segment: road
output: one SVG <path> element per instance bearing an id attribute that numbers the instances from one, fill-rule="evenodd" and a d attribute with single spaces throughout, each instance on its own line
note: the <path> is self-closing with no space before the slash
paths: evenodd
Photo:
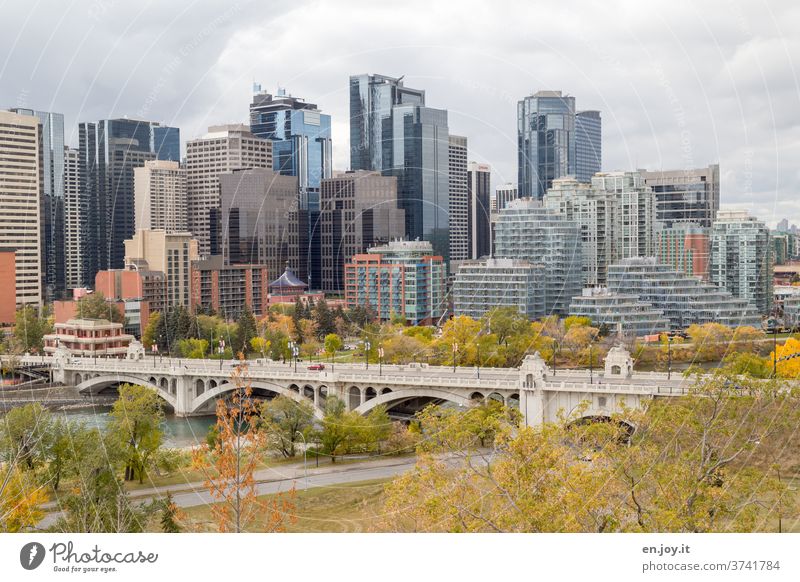
<path id="1" fill-rule="evenodd" d="M 416 461 L 416 456 L 404 457 L 384 458 L 372 461 L 352 462 L 315 468 L 309 461 L 308 478 L 308 488 L 327 487 L 344 484 L 372 480 L 392 478 L 413 468 Z M 291 490 L 293 486 L 298 491 L 306 489 L 306 482 L 303 463 L 266 468 L 255 472 L 254 476 L 257 483 L 257 495 L 267 495 Z M 185 508 L 217 502 L 200 482 L 134 490 L 129 493 L 132 499 L 144 501 L 165 496 L 168 492 L 173 494 L 173 499 L 177 506 Z M 62 513 L 56 511 L 47 514 L 38 525 L 38 529 L 45 529 L 54 525 Z M 53 510 L 58 506 L 54 503 L 49 503 L 44 506 Z"/>

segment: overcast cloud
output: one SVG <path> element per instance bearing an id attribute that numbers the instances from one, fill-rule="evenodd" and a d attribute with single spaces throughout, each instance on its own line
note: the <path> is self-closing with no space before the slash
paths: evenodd
<path id="1" fill-rule="evenodd" d="M 77 122 L 125 115 L 162 121 L 180 127 L 184 141 L 202 134 L 211 123 L 245 122 L 254 79 L 271 91 L 278 86 L 317 105 L 333 117 L 334 163 L 337 169 L 348 168 L 348 75 L 367 72 L 406 76 L 406 85 L 427 90 L 427 105 L 449 109 L 450 132 L 468 136 L 471 159 L 492 164 L 494 184 L 516 181 L 516 100 L 539 89 L 560 89 L 576 97 L 578 108 L 603 111 L 603 169 L 682 168 L 721 163 L 723 205 L 746 208 L 772 224 L 784 216 L 800 224 L 800 84 L 798 80 L 800 5 L 795 1 L 622 0 L 537 2 L 533 1 L 338 1 L 128 2 L 121 0 L 0 2 L 0 104 L 64 112 L 69 142 L 77 144 Z"/>

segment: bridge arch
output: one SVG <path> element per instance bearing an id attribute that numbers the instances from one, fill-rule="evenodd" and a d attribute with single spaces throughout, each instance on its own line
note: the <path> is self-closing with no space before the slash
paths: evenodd
<path id="1" fill-rule="evenodd" d="M 323 417 L 323 411 L 307 398 L 289 388 L 255 380 L 248 382 L 253 389 L 259 389 L 285 396 L 299 403 L 311 404 L 313 408 L 315 417 L 321 420 Z M 195 397 L 191 403 L 189 412 L 196 412 L 211 400 L 215 399 L 220 396 L 237 388 L 235 384 L 226 382 L 208 390 L 202 394 Z"/>
<path id="2" fill-rule="evenodd" d="M 172 407 L 176 409 L 176 398 L 166 390 L 155 384 L 132 375 L 116 374 L 112 375 L 97 375 L 87 378 L 76 386 L 77 390 L 82 394 L 97 394 L 104 389 L 113 385 L 130 384 L 145 386 L 153 390 Z"/>
<path id="3" fill-rule="evenodd" d="M 392 403 L 403 401 L 412 398 L 425 397 L 448 401 L 461 406 L 467 407 L 471 406 L 473 402 L 468 398 L 451 391 L 433 388 L 409 388 L 393 392 L 384 393 L 372 398 L 359 406 L 354 411 L 364 415 L 368 413 L 377 406 L 384 404 L 390 407 Z"/>

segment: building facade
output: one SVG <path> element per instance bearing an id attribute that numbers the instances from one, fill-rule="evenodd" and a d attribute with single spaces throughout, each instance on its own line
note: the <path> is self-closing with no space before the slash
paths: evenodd
<path id="1" fill-rule="evenodd" d="M 524 260 L 503 258 L 488 258 L 475 261 L 465 261 L 460 264 L 456 273 L 453 286 L 453 296 L 454 312 L 455 316 L 464 315 L 477 319 L 496 308 L 511 307 L 532 321 L 546 315 L 543 284 L 545 280 L 543 265 Z"/>
<path id="2" fill-rule="evenodd" d="M 450 243 L 449 234 L 449 132 L 447 111 L 425 106 L 425 92 L 403 86 L 402 78 L 394 78 L 381 75 L 357 75 L 350 77 L 350 129 L 351 169 L 377 171 L 398 177 L 398 190 L 405 213 L 406 236 L 410 241 L 417 238 L 431 242 L 435 252 L 448 260 Z"/>
<path id="3" fill-rule="evenodd" d="M 64 235 L 65 285 L 68 290 L 81 287 L 85 281 L 84 273 L 85 263 L 82 251 L 87 245 L 86 238 L 88 234 L 88 218 L 89 212 L 86 198 L 81 195 L 80 186 L 79 161 L 79 150 L 65 147 L 64 198 Z"/>
<path id="4" fill-rule="evenodd" d="M 572 315 L 590 318 L 594 326 L 606 325 L 610 331 L 619 335 L 631 335 L 637 337 L 670 330 L 670 321 L 665 318 L 660 310 L 656 309 L 650 304 L 639 300 L 638 296 L 634 294 L 611 293 L 606 287 L 584 288 L 582 295 L 573 298 L 569 309 Z"/>
<path id="5" fill-rule="evenodd" d="M 219 175 L 241 169 L 273 168 L 272 141 L 258 138 L 250 132 L 250 128 L 245 125 L 229 125 L 211 126 L 205 136 L 187 142 L 186 168 L 189 230 L 198 241 L 200 254 L 206 257 L 211 251 L 211 229 L 210 218 L 213 212 L 220 208 L 220 190 Z"/>
<path id="6" fill-rule="evenodd" d="M 360 306 L 370 308 L 382 320 L 388 320 L 395 316 L 403 317 L 409 325 L 434 325 L 447 314 L 446 288 L 447 270 L 443 257 L 434 254 L 432 245 L 426 241 L 404 241 L 400 240 L 376 247 L 371 247 L 366 254 L 356 255 L 345 267 L 345 301 L 348 308 Z"/>
<path id="7" fill-rule="evenodd" d="M 491 256 L 492 250 L 490 196 L 491 169 L 489 165 L 471 162 L 468 165 L 467 179 L 468 193 L 468 219 L 469 228 L 468 232 L 469 246 L 469 259 L 475 259 Z"/>
<path id="8" fill-rule="evenodd" d="M 211 227 L 212 235 L 211 256 L 221 255 L 225 265 L 265 265 L 271 278 L 278 278 L 287 263 L 295 269 L 301 278 L 305 278 L 307 271 L 305 256 L 301 251 L 307 243 L 307 231 L 303 212 L 298 209 L 298 177 L 281 175 L 269 169 L 257 168 L 248 170 L 238 170 L 220 175 L 220 208 L 212 216 Z"/>
<path id="9" fill-rule="evenodd" d="M 498 212 L 504 208 L 509 202 L 518 198 L 518 189 L 516 184 L 507 183 L 496 187 L 494 199 L 491 206 L 491 210 L 494 212 Z"/>
<path id="10" fill-rule="evenodd" d="M 168 305 L 168 300 L 166 276 L 164 272 L 147 270 L 137 265 L 131 269 L 110 270 L 98 272 L 95 279 L 95 291 L 103 294 L 107 301 L 117 304 L 121 304 L 125 317 L 125 331 L 141 339 L 152 312 L 166 313 Z"/>
<path id="11" fill-rule="evenodd" d="M 16 307 L 17 303 L 16 294 L 16 278 L 15 249 L 9 248 L 0 248 L 0 280 L 6 282 L 0 288 L 0 326 L 6 326 L 13 325 L 16 320 Z"/>
<path id="12" fill-rule="evenodd" d="M 709 229 L 694 223 L 687 223 L 673 222 L 671 226 L 662 228 L 659 233 L 658 252 L 657 257 L 660 262 L 670 266 L 678 272 L 708 280 L 709 251 L 710 247 Z"/>
<path id="13" fill-rule="evenodd" d="M 577 111 L 575 119 L 576 140 L 576 176 L 578 181 L 588 183 L 594 174 L 601 171 L 602 167 L 602 123 L 600 111 L 595 110 Z"/>
<path id="14" fill-rule="evenodd" d="M 104 319 L 71 319 L 64 323 L 54 323 L 54 333 L 44 335 L 44 350 L 46 354 L 51 355 L 59 349 L 66 350 L 71 356 L 86 357 L 110 357 L 125 358 L 128 346 L 134 337 L 124 332 L 122 323 L 114 323 Z"/>
<path id="15" fill-rule="evenodd" d="M 367 248 L 387 243 L 392 240 L 403 237 L 405 230 L 404 211 L 400 208 L 397 187 L 397 178 L 392 176 L 382 176 L 379 172 L 356 171 L 344 173 L 322 181 L 321 194 L 321 209 L 319 225 L 321 241 L 322 273 L 321 287 L 324 292 L 340 292 L 344 290 L 344 266 L 354 255 L 366 253 Z"/>
<path id="16" fill-rule="evenodd" d="M 659 225 L 656 218 L 656 200 L 653 191 L 645 184 L 640 172 L 606 172 L 595 174 L 591 182 L 592 188 L 605 190 L 615 196 L 615 216 L 614 221 L 615 245 L 614 260 L 636 257 L 647 257 L 655 255 Z"/>
<path id="17" fill-rule="evenodd" d="M 158 271 L 165 275 L 165 292 L 164 307 L 167 311 L 176 306 L 190 307 L 191 275 L 191 262 L 198 260 L 198 244 L 190 233 L 168 233 L 162 230 L 141 230 L 136 232 L 132 238 L 124 242 L 125 256 L 125 268 L 129 270 L 148 271 Z"/>
<path id="18" fill-rule="evenodd" d="M 215 313 L 229 320 L 236 320 L 245 309 L 252 311 L 255 316 L 260 317 L 268 314 L 268 285 L 270 281 L 267 267 L 262 265 L 225 265 L 220 255 L 192 262 L 192 308 L 194 312 Z"/>
<path id="19" fill-rule="evenodd" d="M 332 176 L 331 117 L 320 111 L 316 105 L 286 94 L 281 88 L 275 96 L 267 92 L 258 91 L 254 96 L 250 108 L 251 132 L 258 137 L 270 140 L 273 145 L 273 169 L 281 174 L 298 177 L 299 209 L 307 212 L 308 246 L 300 250 L 306 255 L 305 262 L 308 266 L 309 282 L 318 287 L 321 281 L 320 233 L 318 225 L 320 209 L 320 189 L 322 180 Z"/>
<path id="20" fill-rule="evenodd" d="M 124 263 L 124 241 L 132 237 L 135 231 L 135 211 L 134 168 L 143 166 L 145 162 L 157 159 L 159 155 L 174 156 L 173 148 L 169 144 L 178 134 L 177 128 L 166 128 L 155 122 L 130 119 L 111 119 L 79 124 L 79 165 L 80 191 L 86 198 L 85 206 L 88 211 L 86 247 L 81 250 L 85 260 L 83 272 L 85 286 L 90 286 L 98 270 L 122 268 Z M 157 142 L 155 132 L 158 127 L 163 140 Z"/>
<path id="21" fill-rule="evenodd" d="M 43 281 L 43 295 L 47 301 L 64 296 L 66 290 L 65 257 L 65 155 L 64 118 L 63 114 L 39 111 L 21 108 L 14 108 L 9 110 L 16 114 L 31 116 L 38 119 L 39 125 L 41 188 L 42 255 Z"/>
<path id="22" fill-rule="evenodd" d="M 558 91 L 539 91 L 518 102 L 517 111 L 518 153 L 518 185 L 520 197 L 531 197 L 542 199 L 554 179 L 569 175 L 576 176 L 581 181 L 587 181 L 597 172 L 601 171 L 601 118 L 598 111 L 589 111 L 576 113 L 575 98 Z"/>
<path id="23" fill-rule="evenodd" d="M 747 301 L 762 315 L 769 314 L 773 306 L 773 247 L 769 230 L 764 223 L 742 211 L 719 211 L 711 229 L 711 250 L 709 270 L 709 278 L 711 282 L 735 296 Z"/>
<path id="24" fill-rule="evenodd" d="M 179 232 L 188 232 L 187 181 L 185 168 L 181 168 L 178 162 L 155 160 L 146 162 L 143 167 L 135 168 L 134 175 L 136 230 L 164 230 L 170 233 Z"/>
<path id="25" fill-rule="evenodd" d="M 583 266 L 580 226 L 576 221 L 568 219 L 559 213 L 541 206 L 541 202 L 530 198 L 521 198 L 511 202 L 499 213 L 495 233 L 495 257 L 500 258 L 521 259 L 543 265 L 543 287 L 544 307 L 546 314 L 567 315 L 571 298 L 580 294 L 583 286 L 582 270 Z"/>
<path id="26" fill-rule="evenodd" d="M 642 170 L 641 174 L 646 184 L 652 188 L 656 197 L 656 218 L 669 228 L 674 222 L 692 222 L 709 229 L 715 219 L 719 209 L 720 193 L 719 165 L 715 164 L 704 168 L 681 170 L 651 171 Z"/>
<path id="27" fill-rule="evenodd" d="M 4 176 L 0 184 L 0 210 L 4 218 L 0 226 L 0 248 L 15 252 L 15 306 L 27 305 L 41 306 L 43 302 L 42 237 L 41 171 L 40 123 L 37 117 L 0 110 L 0 173 Z"/>
<path id="28" fill-rule="evenodd" d="M 570 220 L 576 221 L 579 225 L 581 233 L 583 266 L 582 271 L 584 284 L 590 286 L 604 285 L 607 280 L 607 266 L 619 257 L 615 240 L 618 232 L 614 226 L 618 215 L 616 195 L 604 189 L 598 189 L 589 184 L 579 183 L 573 176 L 554 180 L 543 201 L 544 206 L 558 212 Z"/>
<path id="29" fill-rule="evenodd" d="M 760 327 L 761 317 L 752 306 L 745 300 L 732 296 L 729 292 L 691 276 L 676 272 L 666 265 L 658 263 L 654 257 L 626 259 L 610 266 L 608 272 L 608 288 L 612 293 L 637 296 L 639 300 L 649 304 L 661 311 L 669 321 L 672 329 L 682 330 L 695 323 L 700 324 L 714 322 L 731 327 L 746 326 Z"/>
<path id="30" fill-rule="evenodd" d="M 449 258 L 451 262 L 470 259 L 471 247 L 469 234 L 470 224 L 470 206 L 468 180 L 468 141 L 466 137 L 450 134 L 449 139 L 449 147 L 448 151 L 449 163 Z"/>

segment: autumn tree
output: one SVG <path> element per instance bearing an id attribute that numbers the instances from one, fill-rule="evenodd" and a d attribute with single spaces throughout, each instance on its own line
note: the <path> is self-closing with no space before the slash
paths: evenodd
<path id="1" fill-rule="evenodd" d="M 467 418 L 471 411 L 421 414 L 422 432 L 417 467 L 388 486 L 384 528 L 399 531 L 532 532 L 681 532 L 764 531 L 774 528 L 779 519 L 796 509 L 795 494 L 774 468 L 786 465 L 797 451 L 786 451 L 800 418 L 800 396 L 793 385 L 749 378 L 725 369 L 696 378 L 694 388 L 685 397 L 653 400 L 647 410 L 621 410 L 603 422 L 581 422 L 587 403 L 552 423 L 516 429 L 512 419 L 497 418 L 488 451 L 478 448 Z"/>
<path id="2" fill-rule="evenodd" d="M 74 452 L 71 459 L 76 475 L 71 487 L 59 497 L 59 505 L 63 514 L 52 529 L 59 532 L 108 533 L 136 533 L 145 531 L 159 507 L 158 502 L 142 503 L 131 500 L 118 476 L 118 467 L 127 461 L 117 439 L 110 435 L 103 435 L 96 429 L 82 431 L 73 442 Z"/>
<path id="3" fill-rule="evenodd" d="M 776 360 L 777 374 L 780 378 L 796 379 L 800 377 L 800 340 L 793 338 L 788 338 L 785 343 L 777 345 L 777 350 L 772 352 L 768 358 L 771 366 Z"/>
<path id="4" fill-rule="evenodd" d="M 31 475 L 22 472 L 12 465 L 7 464 L 0 468 L 0 532 L 7 533 L 16 533 L 33 527 L 39 523 L 44 516 L 43 505 L 48 499 L 44 487 L 36 483 Z"/>
<path id="5" fill-rule="evenodd" d="M 165 345 L 165 339 L 161 337 L 160 333 L 162 326 L 162 317 L 161 313 L 156 311 L 150 314 L 148 322 L 142 335 L 142 342 L 145 348 L 150 349 L 153 344 L 160 345 Z"/>
<path id="6" fill-rule="evenodd" d="M 217 502 L 211 506 L 211 511 L 220 532 L 238 532 L 251 531 L 270 532 L 283 531 L 287 520 L 292 518 L 294 490 L 287 494 L 277 494 L 268 501 L 260 500 L 254 473 L 259 462 L 264 444 L 264 433 L 259 427 L 259 410 L 253 396 L 246 363 L 243 359 L 232 374 L 231 382 L 236 386 L 228 400 L 221 398 L 217 400 L 216 417 L 216 435 L 212 443 L 193 450 L 193 466 L 201 471 L 205 478 L 204 484 Z"/>
<path id="7" fill-rule="evenodd" d="M 342 454 L 359 441 L 360 435 L 363 425 L 361 415 L 353 411 L 347 411 L 345 404 L 342 400 L 334 396 L 329 396 L 326 400 L 325 412 L 321 423 L 321 427 L 316 436 L 322 447 L 322 452 L 330 456 L 333 464 L 336 460 L 336 456 Z"/>
<path id="8" fill-rule="evenodd" d="M 314 414 L 312 404 L 305 402 L 298 402 L 288 397 L 281 395 L 273 399 L 265 402 L 261 405 L 260 414 L 261 427 L 266 435 L 267 446 L 272 450 L 276 451 L 286 458 L 291 458 L 295 456 L 297 442 L 306 437 L 313 424 Z"/>
<path id="9" fill-rule="evenodd" d="M 324 349 L 326 354 L 332 361 L 337 351 L 342 350 L 343 344 L 341 337 L 335 333 L 328 333 L 324 339 Z"/>
<path id="10" fill-rule="evenodd" d="M 52 415 L 40 403 L 32 403 L 11 409 L 0 421 L 0 449 L 3 454 L 3 459 L 6 464 L 22 468 L 26 470 L 36 470 L 47 463 L 51 437 Z"/>
<path id="11" fill-rule="evenodd" d="M 125 384 L 120 387 L 118 399 L 114 403 L 110 414 L 111 420 L 108 426 L 109 435 L 118 445 L 123 454 L 125 470 L 124 477 L 126 481 L 137 479 L 142 483 L 154 456 L 162 444 L 163 436 L 162 425 L 164 414 L 160 398 L 154 390 L 142 386 Z"/>

